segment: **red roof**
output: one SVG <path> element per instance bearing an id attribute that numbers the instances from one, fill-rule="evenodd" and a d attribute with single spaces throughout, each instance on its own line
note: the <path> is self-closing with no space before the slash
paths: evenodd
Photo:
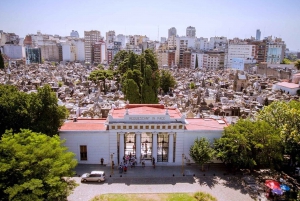
<path id="1" fill-rule="evenodd" d="M 188 130 L 223 130 L 227 125 L 225 121 L 225 124 L 221 124 L 215 120 L 213 119 L 206 119 L 190 118 L 192 119 L 187 119 L 185 120 L 189 123 L 185 125 L 187 131 Z"/>
<path id="2" fill-rule="evenodd" d="M 69 121 L 70 122 L 65 122 L 61 128 L 60 127 L 60 131 L 101 131 L 99 130 L 103 131 L 107 129 L 106 128 L 104 124 L 106 120 L 104 119 L 77 119 L 77 122 Z"/>
<path id="3" fill-rule="evenodd" d="M 166 114 L 166 110 L 163 105 L 161 106 L 157 104 L 154 105 L 154 108 L 152 104 L 148 105 L 140 104 L 138 105 L 129 105 L 129 107 L 128 111 L 129 115 L 164 115 Z M 113 118 L 117 119 L 118 118 L 124 118 L 125 112 L 126 114 L 126 109 L 122 109 L 116 109 L 112 110 L 112 114 Z M 170 118 L 181 118 L 182 115 L 181 114 L 179 110 L 174 108 L 168 108 L 168 113 L 170 116 Z"/>

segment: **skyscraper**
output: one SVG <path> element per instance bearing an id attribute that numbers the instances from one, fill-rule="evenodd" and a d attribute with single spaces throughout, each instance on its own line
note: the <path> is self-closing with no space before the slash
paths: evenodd
<path id="1" fill-rule="evenodd" d="M 256 32 L 256 41 L 259 41 L 261 37 L 261 33 L 260 29 L 257 29 Z"/>
<path id="2" fill-rule="evenodd" d="M 78 31 L 71 30 L 73 31 L 70 33 L 70 36 L 75 38 L 79 38 L 79 34 Z"/>
<path id="3" fill-rule="evenodd" d="M 195 37 L 196 35 L 196 31 L 195 27 L 190 26 L 186 28 L 186 36 L 189 37 Z"/>
<path id="4" fill-rule="evenodd" d="M 168 38 L 172 36 L 175 36 L 176 38 L 177 32 L 177 31 L 175 27 L 173 27 L 169 29 L 168 32 Z"/>
<path id="5" fill-rule="evenodd" d="M 85 43 L 84 47 L 85 49 L 85 62 L 89 63 L 93 63 L 94 61 L 94 54 L 93 47 L 95 43 L 99 41 L 101 37 L 100 35 L 100 31 L 92 30 L 90 31 L 84 31 L 84 35 Z"/>

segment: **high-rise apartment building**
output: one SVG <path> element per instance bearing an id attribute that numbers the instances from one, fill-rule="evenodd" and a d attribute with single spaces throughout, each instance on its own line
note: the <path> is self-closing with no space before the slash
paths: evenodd
<path id="1" fill-rule="evenodd" d="M 261 33 L 260 29 L 257 29 L 256 32 L 256 41 L 259 41 L 261 37 Z"/>
<path id="2" fill-rule="evenodd" d="M 106 32 L 106 41 L 109 45 L 109 43 L 113 43 L 115 40 L 115 31 L 110 31 Z"/>
<path id="3" fill-rule="evenodd" d="M 177 32 L 177 31 L 175 27 L 173 27 L 169 29 L 168 32 L 168 38 L 172 36 L 175 36 L 176 38 Z"/>
<path id="4" fill-rule="evenodd" d="M 186 36 L 189 37 L 195 37 L 196 35 L 196 31 L 195 27 L 190 26 L 186 28 Z"/>
<path id="5" fill-rule="evenodd" d="M 84 31 L 85 47 L 85 62 L 88 63 L 93 63 L 94 61 L 94 54 L 93 47 L 96 42 L 100 41 L 101 38 L 100 31 L 94 30 L 90 30 L 92 31 Z"/>

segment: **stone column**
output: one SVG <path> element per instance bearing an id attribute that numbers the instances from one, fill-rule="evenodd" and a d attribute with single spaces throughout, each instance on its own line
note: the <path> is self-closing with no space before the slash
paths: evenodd
<path id="1" fill-rule="evenodd" d="M 174 142 L 174 134 L 175 133 L 171 132 L 169 134 L 169 148 L 168 159 L 168 163 L 173 163 L 173 150 L 174 146 L 173 148 Z"/>
<path id="2" fill-rule="evenodd" d="M 137 132 L 135 133 L 136 139 L 136 158 L 138 163 L 142 162 L 141 161 L 141 132 Z"/>
<path id="3" fill-rule="evenodd" d="M 120 132 L 119 135 L 120 137 L 119 144 L 120 142 L 119 147 L 119 154 L 120 162 L 123 162 L 124 152 L 124 132 Z"/>
<path id="4" fill-rule="evenodd" d="M 155 162 L 157 162 L 157 132 L 153 132 L 152 135 L 153 135 L 152 144 L 152 157 L 156 158 L 155 159 Z"/>

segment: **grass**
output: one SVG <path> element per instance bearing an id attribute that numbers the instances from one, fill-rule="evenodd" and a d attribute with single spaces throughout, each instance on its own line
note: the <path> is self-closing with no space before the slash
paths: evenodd
<path id="1" fill-rule="evenodd" d="M 217 201 L 217 199 L 211 195 L 207 193 L 201 192 L 197 192 L 195 193 L 172 193 L 152 194 L 105 194 L 98 196 L 97 196 L 90 201 Z"/>

